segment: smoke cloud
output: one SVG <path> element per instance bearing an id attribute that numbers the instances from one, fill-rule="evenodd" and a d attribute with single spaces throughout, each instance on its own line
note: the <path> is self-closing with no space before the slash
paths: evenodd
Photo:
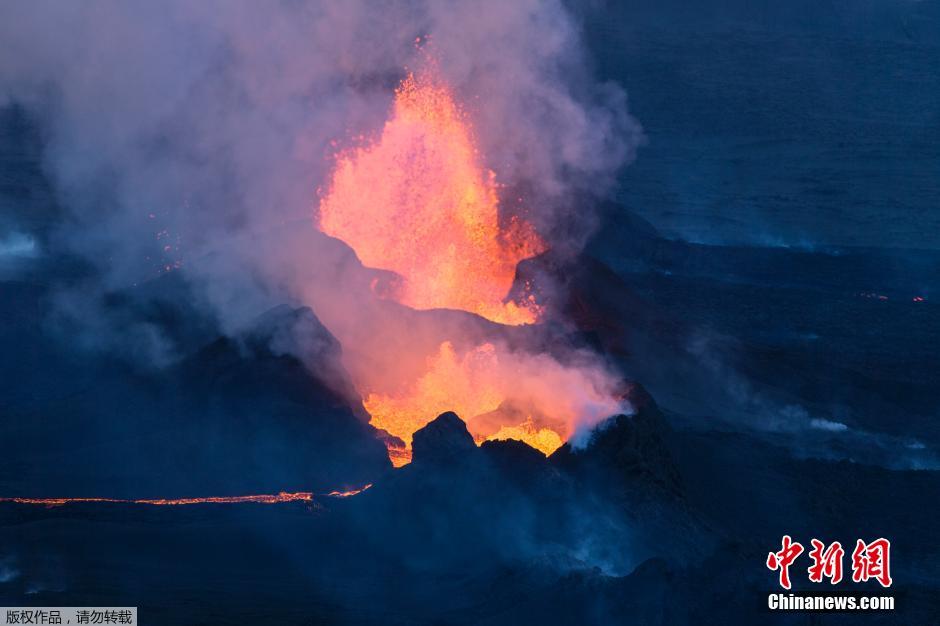
<path id="1" fill-rule="evenodd" d="M 481 150 L 503 185 L 526 184 L 533 190 L 532 208 L 547 223 L 569 193 L 611 184 L 615 170 L 631 157 L 639 131 L 625 109 L 625 94 L 616 86 L 591 83 L 576 24 L 559 2 L 355 2 L 311 4 L 285 1 L 272 6 L 246 2 L 169 3 L 159 7 L 100 1 L 67 6 L 49 1 L 4 7 L 0 38 L 0 87 L 5 98 L 17 100 L 43 116 L 48 170 L 72 219 L 59 233 L 64 244 L 100 264 L 112 284 L 126 284 L 175 261 L 192 262 L 237 235 L 262 233 L 290 219 L 308 219 L 316 201 L 314 191 L 328 175 L 330 143 L 358 133 L 373 134 L 386 117 L 393 87 L 406 69 L 418 62 L 415 38 L 431 36 L 444 77 L 454 86 L 474 120 Z"/>
<path id="2" fill-rule="evenodd" d="M 167 2 L 155 5 L 102 1 L 73 4 L 46 2 L 4 5 L 0 10 L 0 100 L 25 106 L 42 128 L 44 165 L 66 214 L 50 233 L 48 247 L 81 257 L 97 269 L 98 282 L 82 284 L 83 306 L 73 306 L 75 291 L 58 301 L 100 333 L 101 316 L 95 312 L 96 294 L 141 283 L 165 273 L 180 272 L 225 331 L 234 331 L 270 307 L 286 302 L 309 305 L 340 340 L 353 378 L 388 368 L 399 373 L 378 385 L 389 391 L 412 379 L 441 342 L 477 334 L 475 323 L 447 316 L 418 326 L 390 302 L 377 301 L 370 288 L 378 272 L 364 269 L 349 248 L 315 231 L 316 191 L 327 181 L 337 147 L 376 135 L 387 117 L 395 86 L 431 45 L 438 70 L 462 102 L 487 167 L 495 171 L 501 189 L 521 190 L 530 219 L 551 246 L 567 246 L 590 226 L 590 213 L 572 208 L 572 198 L 609 189 L 619 168 L 631 159 L 642 132 L 627 112 L 625 92 L 617 86 L 593 81 L 578 24 L 559 1 L 344 2 L 340 3 Z M 154 347 L 133 350 L 162 364 L 171 358 L 155 327 L 133 334 L 135 343 Z"/>

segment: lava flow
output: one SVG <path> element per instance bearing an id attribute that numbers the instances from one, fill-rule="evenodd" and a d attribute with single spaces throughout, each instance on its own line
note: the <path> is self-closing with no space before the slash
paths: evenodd
<path id="1" fill-rule="evenodd" d="M 169 499 L 125 499 L 88 497 L 82 498 L 0 498 L 0 502 L 10 502 L 20 504 L 40 505 L 50 507 L 86 503 L 131 504 L 163 506 L 175 506 L 205 504 L 227 504 L 250 503 L 273 504 L 300 501 L 312 502 L 317 495 L 311 492 L 280 492 L 276 494 L 269 494 L 234 496 L 221 496 Z M 347 491 L 334 491 L 327 493 L 322 497 L 338 497 L 343 498 L 356 495 L 370 488 L 372 484 L 367 484 L 361 488 Z"/>
<path id="2" fill-rule="evenodd" d="M 389 297 L 413 309 L 453 309 L 471 312 L 497 323 L 514 326 L 537 323 L 542 312 L 532 293 L 510 300 L 518 262 L 542 253 L 547 247 L 531 225 L 518 216 L 501 216 L 496 174 L 485 166 L 467 117 L 432 61 L 425 72 L 408 74 L 397 88 L 390 116 L 377 138 L 369 144 L 337 153 L 335 167 L 319 201 L 318 221 L 321 231 L 349 244 L 365 266 L 392 272 L 398 277 L 379 297 Z M 355 343 L 359 335 L 341 340 L 353 355 L 350 370 L 372 425 L 394 436 L 386 443 L 394 466 L 410 462 L 412 434 L 442 412 L 452 410 L 462 417 L 478 443 L 488 439 L 519 439 L 549 455 L 585 423 L 592 425 L 620 410 L 610 377 L 596 361 L 567 366 L 546 355 L 535 355 L 510 349 L 500 342 L 466 338 L 452 324 L 446 330 L 452 341 L 444 341 L 426 357 L 424 371 L 405 381 L 403 374 L 376 365 L 412 357 L 400 353 L 395 359 L 375 358 L 388 342 Z M 425 329 L 403 328 L 395 338 L 408 347 L 407 332 L 421 337 Z M 421 317 L 422 324 L 435 324 L 434 317 Z"/>

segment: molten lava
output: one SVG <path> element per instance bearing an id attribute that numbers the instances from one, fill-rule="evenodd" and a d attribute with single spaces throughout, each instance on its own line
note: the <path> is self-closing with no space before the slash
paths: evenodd
<path id="1" fill-rule="evenodd" d="M 338 491 L 334 490 L 326 494 L 327 497 L 333 497 L 344 498 L 354 496 L 359 494 L 367 490 L 373 486 L 369 483 L 360 488 L 356 489 L 349 490 L 343 491 Z"/>
<path id="2" fill-rule="evenodd" d="M 449 88 L 430 73 L 408 76 L 396 91 L 393 112 L 376 143 L 339 155 L 328 189 L 319 206 L 319 224 L 323 232 L 349 243 L 366 266 L 392 271 L 403 279 L 394 297 L 401 303 L 416 309 L 447 308 L 473 312 L 496 322 L 515 325 L 535 322 L 539 312 L 533 298 L 521 303 L 505 301 L 513 282 L 517 263 L 543 251 L 545 247 L 530 225 L 514 216 L 501 229 L 495 174 L 483 166 L 469 126 Z"/>
<path id="3" fill-rule="evenodd" d="M 536 323 L 542 311 L 530 293 L 517 302 L 509 300 L 518 262 L 543 252 L 546 247 L 531 225 L 519 218 L 501 216 L 495 174 L 485 166 L 466 116 L 456 102 L 453 93 L 430 61 L 428 71 L 408 75 L 397 88 L 391 114 L 378 137 L 370 143 L 338 154 L 333 172 L 320 199 L 318 217 L 320 230 L 351 245 L 364 266 L 393 272 L 398 278 L 380 293 L 372 283 L 376 297 L 391 297 L 413 309 L 461 309 L 508 326 Z M 448 328 L 449 336 L 427 360 L 422 374 L 420 364 L 407 376 L 387 364 L 406 359 L 406 354 L 390 359 L 379 351 L 387 349 L 387 341 L 362 340 L 361 326 L 349 336 L 350 369 L 373 425 L 394 436 L 387 441 L 390 459 L 396 467 L 410 462 L 412 434 L 443 412 L 456 411 L 478 443 L 488 439 L 520 439 L 549 455 L 582 426 L 595 424 L 620 410 L 609 377 L 597 363 L 564 366 L 550 356 L 516 353 L 499 344 L 459 337 L 460 329 Z"/>
<path id="4" fill-rule="evenodd" d="M 429 360 L 427 373 L 410 388 L 399 395 L 393 396 L 371 393 L 364 399 L 364 407 L 372 417 L 371 424 L 403 440 L 410 447 L 412 434 L 439 414 L 452 410 L 464 417 L 486 413 L 497 409 L 504 397 L 500 389 L 489 384 L 485 377 L 487 371 L 495 359 L 495 350 L 492 344 L 486 344 L 459 358 L 449 341 L 441 345 L 439 353 Z"/>
<path id="5" fill-rule="evenodd" d="M 166 499 L 125 499 L 89 497 L 81 498 L 23 498 L 19 497 L 5 498 L 0 498 L 0 502 L 10 502 L 20 504 L 40 505 L 50 507 L 61 506 L 69 504 L 94 503 L 151 505 L 158 506 L 175 506 L 205 504 L 229 504 L 250 503 L 273 504 L 297 501 L 312 501 L 317 496 L 311 492 L 280 492 L 276 494 L 269 494 L 234 496 L 217 496 L 190 498 Z M 368 484 L 360 488 L 346 491 L 334 491 L 327 493 L 323 497 L 338 497 L 342 498 L 354 496 L 370 488 L 372 484 Z"/>
<path id="6" fill-rule="evenodd" d="M 507 440 L 512 439 L 522 441 L 548 455 L 562 446 L 564 442 L 556 432 L 548 428 L 539 428 L 529 416 L 525 422 L 515 426 L 500 425 L 500 429 L 495 433 L 485 437 L 489 440 Z"/>
<path id="7" fill-rule="evenodd" d="M 518 439 L 548 455 L 562 445 L 574 432 L 580 422 L 595 424 L 622 409 L 614 397 L 611 383 L 601 371 L 589 368 L 567 367 L 544 355 L 519 355 L 491 343 L 485 343 L 460 355 L 450 342 L 444 342 L 438 353 L 429 360 L 427 372 L 410 387 L 395 395 L 370 393 L 363 402 L 372 418 L 371 423 L 404 441 L 409 450 L 413 433 L 441 413 L 452 409 L 467 421 L 468 428 L 478 443 L 487 440 Z M 397 466 L 410 461 L 410 455 L 397 448 L 391 460 Z"/>

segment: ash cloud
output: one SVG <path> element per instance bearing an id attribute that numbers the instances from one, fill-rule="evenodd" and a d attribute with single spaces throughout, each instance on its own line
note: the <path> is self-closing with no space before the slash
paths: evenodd
<path id="1" fill-rule="evenodd" d="M 380 273 L 363 267 L 350 247 L 318 233 L 314 216 L 337 149 L 375 136 L 387 118 L 395 85 L 432 53 L 436 68 L 460 99 L 484 159 L 506 195 L 521 196 L 525 215 L 555 249 L 576 250 L 594 221 L 588 209 L 574 209 L 573 198 L 605 193 L 640 141 L 642 132 L 627 111 L 626 95 L 619 86 L 594 82 L 577 23 L 560 2 L 449 2 L 329 3 L 171 2 L 157 7 L 102 1 L 77 5 L 38 3 L 0 8 L 0 97 L 25 108 L 41 128 L 44 167 L 64 212 L 45 237 L 48 250 L 81 259 L 88 269 L 80 282 L 62 280 L 51 322 L 79 344 L 160 368 L 183 356 L 176 339 L 158 324 L 113 314 L 110 293 L 134 289 L 166 274 L 179 274 L 187 285 L 184 297 L 230 336 L 238 334 L 262 313 L 284 303 L 310 308 L 342 345 L 344 366 L 354 378 L 388 392 L 416 379 L 442 341 L 455 339 L 471 349 L 494 331 L 464 315 L 408 313 L 375 297 L 371 287 Z M 588 378 L 613 388 L 613 377 L 599 360 L 585 365 Z"/>
<path id="2" fill-rule="evenodd" d="M 259 311 L 273 291 L 293 292 L 290 276 L 282 276 L 284 253 L 294 266 L 330 263 L 323 249 L 285 252 L 269 234 L 291 220 L 310 221 L 316 202 L 315 189 L 323 184 L 330 167 L 331 141 L 374 132 L 385 119 L 394 85 L 405 69 L 419 63 L 416 37 L 431 39 L 441 71 L 465 101 L 483 152 L 504 186 L 524 185 L 533 218 L 548 231 L 574 193 L 605 189 L 637 145 L 639 128 L 626 111 L 626 96 L 619 87 L 592 82 L 577 23 L 559 2 L 419 2 L 279 3 L 265 6 L 247 2 L 167 3 L 160 7 L 101 1 L 75 5 L 47 2 L 3 6 L 0 30 L 0 98 L 23 104 L 43 127 L 45 166 L 68 217 L 53 231 L 53 245 L 86 258 L 101 271 L 103 289 L 133 284 L 182 266 L 199 282 L 230 328 Z"/>

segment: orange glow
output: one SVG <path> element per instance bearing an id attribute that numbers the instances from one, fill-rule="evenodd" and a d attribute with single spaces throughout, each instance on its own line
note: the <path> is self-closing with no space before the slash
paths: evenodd
<path id="1" fill-rule="evenodd" d="M 387 444 L 389 458 L 393 466 L 397 468 L 406 465 L 412 461 L 412 453 L 410 447 L 400 447 Z"/>
<path id="2" fill-rule="evenodd" d="M 505 301 L 513 282 L 517 263 L 543 251 L 545 246 L 529 224 L 517 218 L 508 219 L 501 229 L 495 174 L 483 166 L 469 126 L 450 89 L 430 73 L 408 75 L 396 91 L 393 111 L 376 143 L 338 155 L 336 166 L 319 208 L 319 224 L 323 232 L 349 243 L 365 266 L 396 272 L 402 279 L 393 296 L 401 303 L 416 309 L 448 308 L 473 312 L 495 322 L 516 325 L 536 322 L 539 311 L 532 297 L 521 303 Z"/>
<path id="3" fill-rule="evenodd" d="M 356 489 L 344 491 L 332 491 L 325 495 L 329 497 L 335 497 L 344 498 L 354 496 L 359 494 L 367 490 L 372 487 L 371 483 L 363 486 L 363 487 Z"/>
<path id="4" fill-rule="evenodd" d="M 444 342 L 436 355 L 428 360 L 427 372 L 408 388 L 395 395 L 370 393 L 364 401 L 364 406 L 372 417 L 371 423 L 403 440 L 408 448 L 406 456 L 396 448 L 399 460 L 410 461 L 412 434 L 444 411 L 454 411 L 466 421 L 471 434 L 478 443 L 487 440 L 518 439 L 548 455 L 554 452 L 572 434 L 580 417 L 594 422 L 618 412 L 619 408 L 600 373 L 565 367 L 546 356 L 517 355 L 491 343 L 485 343 L 461 354 L 448 342 Z"/>
<path id="5" fill-rule="evenodd" d="M 535 324 L 543 311 L 530 293 L 517 301 L 506 301 L 515 280 L 517 263 L 545 251 L 545 245 L 530 225 L 519 217 L 501 218 L 496 178 L 477 149 L 472 130 L 453 93 L 429 59 L 427 71 L 407 75 L 396 90 L 393 108 L 378 137 L 371 143 L 337 154 L 335 167 L 320 198 L 318 217 L 320 230 L 352 246 L 364 266 L 394 272 L 396 280 L 371 285 L 375 297 L 389 297 L 414 309 L 444 308 L 467 311 L 504 325 Z M 460 328 L 447 327 L 448 342 L 427 328 L 385 328 L 377 318 L 372 337 L 363 336 L 363 323 L 341 338 L 351 373 L 373 425 L 404 441 L 404 447 L 387 440 L 390 461 L 396 468 L 411 462 L 412 435 L 442 412 L 454 411 L 465 421 L 477 444 L 489 439 L 519 439 L 549 455 L 585 423 L 594 424 L 620 410 L 609 378 L 596 363 L 569 367 L 548 356 L 517 353 L 500 344 L 464 337 Z M 381 337 L 391 335 L 400 353 L 389 356 L 391 342 Z M 349 329 L 343 314 L 334 317 L 337 327 Z M 432 350 L 424 364 L 421 356 Z"/>
<path id="6" fill-rule="evenodd" d="M 549 455 L 559 448 L 564 442 L 556 432 L 548 428 L 538 428 L 533 421 L 530 416 L 526 421 L 521 424 L 514 426 L 501 425 L 499 431 L 486 437 L 487 440 L 504 440 L 513 439 L 522 441 L 545 454 Z"/>
<path id="7" fill-rule="evenodd" d="M 310 492 L 280 492 L 276 494 L 269 494 L 234 496 L 222 496 L 170 499 L 143 499 L 85 498 L 0 498 L 0 502 L 9 502 L 21 504 L 43 505 L 49 507 L 63 506 L 68 504 L 87 503 L 135 504 L 161 506 L 176 506 L 202 504 L 226 504 L 253 503 L 272 504 L 299 501 L 312 501 L 317 496 Z M 372 484 L 367 484 L 361 488 L 347 491 L 332 491 L 324 497 L 339 497 L 343 498 L 356 495 L 370 488 Z"/>
<path id="8" fill-rule="evenodd" d="M 486 413 L 497 409 L 503 397 L 499 389 L 489 384 L 486 374 L 496 356 L 493 344 L 486 344 L 459 358 L 450 342 L 443 342 L 438 354 L 429 359 L 428 372 L 417 381 L 414 386 L 400 395 L 392 396 L 372 393 L 367 396 L 363 403 L 366 410 L 372 417 L 371 424 L 402 439 L 410 450 L 413 433 L 440 414 L 451 410 L 464 417 Z"/>

